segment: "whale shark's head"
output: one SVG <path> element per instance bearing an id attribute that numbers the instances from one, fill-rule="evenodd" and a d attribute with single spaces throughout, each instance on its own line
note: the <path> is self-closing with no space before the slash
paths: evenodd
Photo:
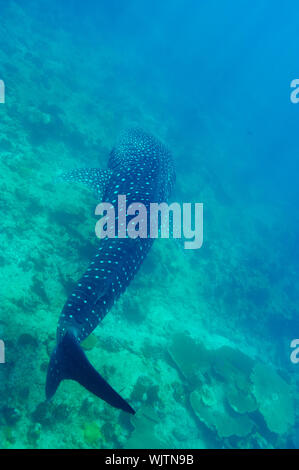
<path id="1" fill-rule="evenodd" d="M 131 128 L 122 132 L 115 146 L 110 155 L 108 165 L 110 168 L 114 168 L 119 165 L 127 165 L 130 163 L 135 163 L 146 164 L 146 163 L 156 159 L 162 155 L 168 153 L 168 151 L 165 146 L 152 136 L 141 129 L 137 128 Z"/>
<path id="2" fill-rule="evenodd" d="M 165 183 L 165 192 L 164 197 L 167 198 L 173 187 L 175 180 L 175 172 L 172 157 L 167 147 L 156 138 L 139 128 L 131 128 L 124 131 L 120 136 L 115 147 L 111 152 L 108 165 L 111 170 L 115 170 L 118 168 L 127 169 L 129 173 L 133 166 L 135 170 L 139 167 L 142 172 L 147 166 L 150 171 L 156 172 L 158 168 L 161 177 Z"/>

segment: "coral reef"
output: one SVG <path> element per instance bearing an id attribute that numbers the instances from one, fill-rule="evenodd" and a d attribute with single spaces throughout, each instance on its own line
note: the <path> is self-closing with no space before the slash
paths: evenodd
<path id="1" fill-rule="evenodd" d="M 251 379 L 253 383 L 252 390 L 259 405 L 259 410 L 265 420 L 270 431 L 279 434 L 283 434 L 289 431 L 294 424 L 295 419 L 294 404 L 290 387 L 277 373 L 268 366 L 260 363 L 255 365 L 251 375 Z"/>
<path id="2" fill-rule="evenodd" d="M 130 449 L 140 449 L 144 448 L 153 449 L 159 449 L 168 448 L 172 446 L 162 439 L 155 431 L 156 426 L 159 422 L 159 418 L 160 417 L 156 416 L 155 410 L 147 406 L 143 406 L 133 418 L 131 418 L 131 422 L 134 427 L 134 431 L 132 432 L 130 437 L 125 444 L 125 448 Z"/>
<path id="3" fill-rule="evenodd" d="M 187 380 L 187 394 L 191 389 L 190 398 L 190 404 L 198 420 L 203 423 L 221 439 L 228 438 L 234 438 L 233 443 L 238 442 L 238 438 L 254 435 L 255 441 L 264 431 L 257 413 L 260 413 L 265 420 L 269 431 L 278 435 L 287 435 L 294 424 L 294 404 L 291 393 L 291 388 L 280 375 L 267 365 L 260 362 L 256 362 L 238 349 L 226 346 L 215 349 L 206 349 L 204 345 L 193 340 L 188 334 L 178 333 L 172 339 L 169 352 L 176 365 Z M 279 439 L 269 434 L 266 438 L 269 447 Z M 202 356 L 196 355 L 200 352 Z"/>

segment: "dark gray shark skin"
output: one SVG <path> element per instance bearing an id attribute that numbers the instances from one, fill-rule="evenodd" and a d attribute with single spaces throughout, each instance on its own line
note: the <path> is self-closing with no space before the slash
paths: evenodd
<path id="1" fill-rule="evenodd" d="M 155 239 L 149 238 L 106 238 L 100 241 L 99 247 L 86 272 L 78 282 L 62 310 L 57 329 L 57 344 L 52 354 L 48 369 L 46 388 L 46 395 L 49 400 L 54 394 L 63 379 L 74 379 L 87 389 L 113 406 L 133 414 L 134 411 L 131 407 L 101 376 L 89 362 L 79 344 L 83 340 L 94 330 L 111 308 L 114 303 L 126 289 L 141 265 L 152 245 Z M 63 180 L 83 182 L 93 188 L 104 201 L 114 205 L 116 217 L 116 234 L 118 229 L 118 195 L 126 195 L 127 207 L 132 203 L 137 202 L 141 203 L 149 210 L 150 203 L 167 202 L 175 181 L 175 173 L 171 155 L 164 145 L 152 136 L 139 129 L 129 129 L 122 134 L 117 144 L 110 154 L 107 170 L 93 169 L 79 169 L 62 176 Z M 131 217 L 127 216 L 127 223 Z"/>

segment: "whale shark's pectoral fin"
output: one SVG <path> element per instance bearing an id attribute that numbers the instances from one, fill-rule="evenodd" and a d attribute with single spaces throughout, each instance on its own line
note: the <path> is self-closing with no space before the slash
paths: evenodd
<path id="1" fill-rule="evenodd" d="M 89 362 L 78 341 L 72 333 L 68 332 L 57 345 L 52 354 L 48 369 L 46 387 L 46 398 L 49 399 L 53 396 L 62 380 L 67 379 L 75 380 L 88 390 L 112 406 L 132 414 L 136 414 L 133 409 L 106 381 Z"/>
<path id="2" fill-rule="evenodd" d="M 76 182 L 85 184 L 86 185 L 95 191 L 99 199 L 101 199 L 108 184 L 110 177 L 112 173 L 110 169 L 103 170 L 96 168 L 82 168 L 78 169 L 75 169 L 67 173 L 63 173 L 57 177 L 56 181 Z"/>

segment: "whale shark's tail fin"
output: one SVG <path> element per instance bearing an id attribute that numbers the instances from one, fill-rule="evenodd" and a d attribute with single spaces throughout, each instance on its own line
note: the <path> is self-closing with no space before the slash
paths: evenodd
<path id="1" fill-rule="evenodd" d="M 90 363 L 87 358 L 74 335 L 68 331 L 61 341 L 57 345 L 52 354 L 48 369 L 46 385 L 46 396 L 48 400 L 54 395 L 61 381 L 65 379 L 75 380 L 88 390 L 112 406 L 132 414 L 136 413 L 131 407 L 104 379 L 95 369 Z"/>

